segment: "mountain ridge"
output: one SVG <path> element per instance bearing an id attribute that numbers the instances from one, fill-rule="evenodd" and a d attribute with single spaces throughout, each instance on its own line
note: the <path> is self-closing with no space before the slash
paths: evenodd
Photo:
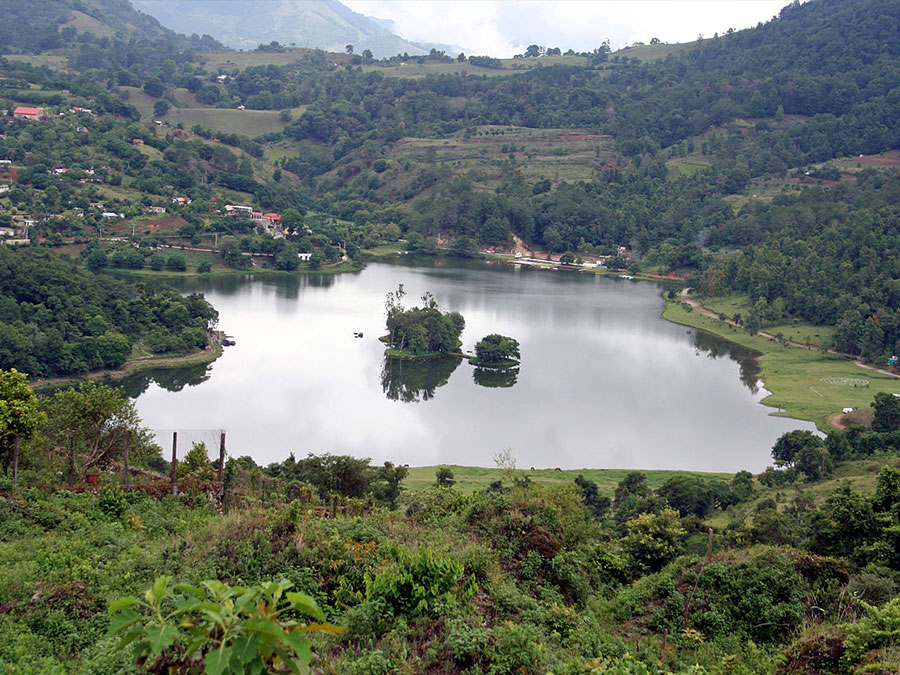
<path id="1" fill-rule="evenodd" d="M 412 56 L 426 54 L 429 50 L 417 43 L 403 39 L 387 29 L 383 22 L 353 11 L 336 0 L 255 0 L 249 3 L 229 0 L 133 0 L 134 7 L 176 31 L 188 34 L 202 32 L 212 35 L 234 49 L 252 49 L 275 40 L 283 44 L 341 52 L 350 44 L 359 53 L 368 48 L 377 59 L 406 53 Z"/>

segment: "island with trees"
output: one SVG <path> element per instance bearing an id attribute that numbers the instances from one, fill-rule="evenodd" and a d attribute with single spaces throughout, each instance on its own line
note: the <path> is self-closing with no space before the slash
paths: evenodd
<path id="1" fill-rule="evenodd" d="M 406 294 L 402 283 L 395 292 L 388 292 L 385 302 L 387 334 L 380 339 L 387 345 L 386 355 L 401 358 L 425 358 L 449 355 L 463 355 L 459 352 L 461 345 L 460 336 L 465 326 L 465 321 L 460 313 L 442 311 L 436 300 L 430 292 L 425 292 L 421 298 L 423 306 L 406 308 L 401 303 Z"/>

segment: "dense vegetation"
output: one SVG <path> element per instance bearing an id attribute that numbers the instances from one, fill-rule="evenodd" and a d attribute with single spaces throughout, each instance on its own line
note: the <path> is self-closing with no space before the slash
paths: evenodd
<path id="1" fill-rule="evenodd" d="M 402 303 L 405 292 L 401 283 L 397 291 L 388 293 L 385 301 L 387 334 L 383 339 L 390 349 L 416 356 L 452 353 L 458 352 L 461 345 L 460 336 L 465 326 L 465 319 L 457 312 L 446 312 L 441 310 L 435 298 L 427 291 L 422 297 L 422 307 L 405 308 Z"/>
<path id="2" fill-rule="evenodd" d="M 28 249 L 15 253 L 0 246 L 0 368 L 15 368 L 34 377 L 52 377 L 120 367 L 128 358 L 136 342 L 140 341 L 147 351 L 158 354 L 179 354 L 208 345 L 208 331 L 216 325 L 218 313 L 199 295 L 180 296 L 174 289 L 156 284 L 135 284 L 104 276 L 96 276 L 84 270 L 73 260 L 36 249 Z"/>
<path id="3" fill-rule="evenodd" d="M 495 74 L 392 78 L 386 64 L 298 49 L 292 62 L 263 60 L 286 50 L 270 44 L 248 65 L 207 65 L 212 38 L 176 36 L 119 0 L 6 1 L 0 40 L 0 95 L 7 110 L 25 104 L 44 107 L 46 120 L 6 119 L 0 141 L 1 227 L 20 227 L 33 245 L 0 250 L 0 367 L 43 377 L 120 366 L 133 352 L 178 353 L 202 346 L 217 314 L 203 299 L 149 283 L 131 284 L 85 270 L 209 271 L 211 263 L 243 268 L 255 258 L 276 269 L 319 266 L 382 244 L 432 254 L 478 255 L 480 246 L 538 248 L 575 257 L 613 254 L 609 268 L 677 272 L 705 295 L 743 294 L 748 308 L 733 319 L 753 334 L 769 323 L 800 321 L 835 328 L 834 348 L 877 362 L 900 351 L 899 178 L 896 168 L 866 169 L 856 159 L 900 149 L 900 7 L 886 0 L 817 0 L 789 5 L 773 22 L 685 46 L 652 63 L 597 49 L 575 64 L 512 71 L 490 56 L 467 59 Z M 218 468 L 197 445 L 176 468 L 184 494 L 171 497 L 166 464 L 124 395 L 103 385 L 86 385 L 37 401 L 17 373 L 2 373 L 0 409 L 0 669 L 26 673 L 244 667 L 277 668 L 291 660 L 341 672 L 742 672 L 893 672 L 897 667 L 900 566 L 900 404 L 889 394 L 875 397 L 871 427 L 855 424 L 821 439 L 807 432 L 786 433 L 772 450 L 775 466 L 755 480 L 745 471 L 728 480 L 679 473 L 652 488 L 640 471 L 608 486 L 580 476 L 573 484 L 538 484 L 501 454 L 499 479 L 488 489 L 464 494 L 444 471 L 427 491 L 403 491 L 407 468 L 336 455 L 313 455 L 262 468 L 245 456 Z M 455 352 L 464 322 L 426 296 L 421 307 L 403 308 L 402 290 L 387 301 L 388 346 L 413 354 Z M 434 366 L 387 361 L 381 378 L 391 399 L 429 398 L 460 362 L 451 357 Z M 281 212 L 282 239 L 246 218 L 225 216 L 226 202 Z M 296 641 L 294 628 L 310 617 L 347 626 L 342 634 Z M 120 491 L 125 449 L 155 489 Z M 89 472 L 103 472 L 99 494 L 36 487 L 78 483 Z M 476 383 L 508 387 L 516 373 L 475 369 Z M 218 611 L 217 602 L 241 632 L 231 643 L 212 624 Z M 516 341 L 490 335 L 482 347 L 518 358 Z M 130 594 L 173 619 L 159 622 L 127 598 L 108 614 L 111 601 Z M 137 654 L 119 648 L 109 628 L 136 639 Z M 82 256 L 65 260 L 45 250 L 63 245 Z M 273 613 L 270 627 L 256 604 L 262 598 Z M 186 246 L 209 248 L 199 264 Z M 577 153 L 584 173 L 569 177 Z M 208 485 L 221 467 L 226 485 Z M 256 133 L 260 119 L 278 130 Z"/>
<path id="4" fill-rule="evenodd" d="M 629 472 L 613 487 L 579 476 L 573 483 L 532 481 L 507 452 L 497 454 L 497 479 L 488 489 L 467 493 L 455 489 L 453 471 L 441 466 L 431 487 L 405 491 L 406 468 L 329 454 L 260 467 L 248 457 L 226 460 L 222 493 L 205 450 L 196 445 L 179 464 L 180 495 L 172 496 L 160 450 L 138 442 L 142 428 L 117 390 L 93 385 L 24 405 L 47 412 L 22 437 L 18 485 L 0 477 L 0 583 L 1 666 L 14 672 L 138 672 L 170 666 L 176 672 L 240 672 L 256 661 L 269 673 L 290 662 L 350 673 L 429 672 L 562 673 L 737 672 L 889 672 L 896 667 L 900 481 L 895 445 L 886 445 L 865 463 L 837 461 L 836 472 L 854 482 L 828 483 L 797 470 L 791 451 L 809 444 L 802 431 L 784 435 L 774 449 L 779 485 L 766 487 L 742 471 L 728 480 L 678 472 L 653 487 L 643 472 Z M 130 430 L 133 467 L 163 472 L 146 488 L 121 489 L 122 429 Z M 87 471 L 101 472 L 98 493 L 31 487 L 56 482 L 74 455 L 79 478 Z M 81 431 L 72 456 L 54 452 L 60 419 Z M 877 400 L 877 427 L 900 428 L 898 405 Z M 847 445 L 829 437 L 822 449 Z M 93 447 L 104 448 L 87 463 Z"/>

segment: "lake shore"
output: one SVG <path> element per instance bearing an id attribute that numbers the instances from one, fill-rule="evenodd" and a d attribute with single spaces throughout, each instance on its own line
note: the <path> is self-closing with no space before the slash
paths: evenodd
<path id="1" fill-rule="evenodd" d="M 867 408 L 878 391 L 900 394 L 900 378 L 889 373 L 859 364 L 845 356 L 819 349 L 809 349 L 804 346 L 785 343 L 765 334 L 752 335 L 724 320 L 705 314 L 680 300 L 668 300 L 662 316 L 668 321 L 702 330 L 753 350 L 759 354 L 760 378 L 769 394 L 761 403 L 777 409 L 772 415 L 814 422 L 820 431 L 827 432 L 836 428 L 833 422 L 844 408 Z M 692 299 L 698 308 L 702 308 L 702 302 Z"/>
<path id="2" fill-rule="evenodd" d="M 56 378 L 49 378 L 35 380 L 29 383 L 34 390 L 38 391 L 95 380 L 115 381 L 145 370 L 164 368 L 179 368 L 211 363 L 220 357 L 224 350 L 225 334 L 218 331 L 213 334 L 206 349 L 196 353 L 175 357 L 157 357 L 133 360 L 125 363 L 120 369 L 96 371 L 80 375 Z"/>

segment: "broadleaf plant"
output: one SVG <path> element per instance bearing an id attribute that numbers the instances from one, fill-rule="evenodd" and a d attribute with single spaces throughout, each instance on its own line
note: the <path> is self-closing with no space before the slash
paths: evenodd
<path id="1" fill-rule="evenodd" d="M 343 628 L 326 622 L 322 611 L 311 597 L 299 592 L 286 592 L 291 586 L 290 581 L 282 580 L 249 587 L 231 586 L 216 580 L 203 582 L 202 587 L 185 584 L 172 585 L 167 577 L 160 576 L 145 594 L 143 600 L 130 596 L 114 601 L 108 609 L 111 617 L 109 634 L 120 637 L 118 650 L 131 646 L 136 663 L 142 667 L 155 670 L 162 667 L 171 672 L 211 675 L 246 673 L 306 673 L 313 657 L 312 646 L 306 634 L 313 631 L 340 632 Z M 316 622 L 303 621 L 304 616 Z"/>

